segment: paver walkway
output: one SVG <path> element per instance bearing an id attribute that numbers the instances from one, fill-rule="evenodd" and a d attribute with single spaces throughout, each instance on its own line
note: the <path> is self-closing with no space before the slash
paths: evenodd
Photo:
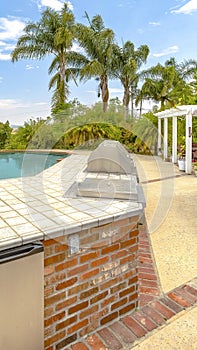
<path id="1" fill-rule="evenodd" d="M 91 334 L 79 342 L 67 347 L 66 350 L 108 350 L 124 349 L 147 350 L 161 349 L 170 350 L 197 350 L 197 231 L 197 208 L 196 204 L 197 192 L 197 178 L 193 176 L 182 174 L 172 164 L 163 162 L 157 158 L 137 156 L 136 161 L 141 181 L 144 185 L 147 202 L 146 216 L 148 228 L 144 225 L 141 229 L 139 240 L 139 259 L 138 263 L 139 273 L 139 310 Z"/>

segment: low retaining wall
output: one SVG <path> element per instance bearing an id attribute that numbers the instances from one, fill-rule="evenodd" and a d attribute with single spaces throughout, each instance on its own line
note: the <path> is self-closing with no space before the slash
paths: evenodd
<path id="1" fill-rule="evenodd" d="M 135 216 L 128 218 L 119 220 L 100 226 L 87 229 L 77 233 L 43 241 L 45 254 L 45 350 L 55 350 L 62 349 L 76 340 L 94 330 L 136 309 L 138 305 L 138 282 L 137 267 L 138 241 L 138 227 L 139 217 Z"/>

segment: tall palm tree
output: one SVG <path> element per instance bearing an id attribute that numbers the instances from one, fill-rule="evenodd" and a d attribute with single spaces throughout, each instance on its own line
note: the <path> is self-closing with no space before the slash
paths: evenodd
<path id="1" fill-rule="evenodd" d="M 109 97 L 108 80 L 111 76 L 112 66 L 112 56 L 114 45 L 114 33 L 110 28 L 105 28 L 104 23 L 101 16 L 99 15 L 94 16 L 91 21 L 87 13 L 85 13 L 85 17 L 88 20 L 89 26 L 81 24 L 77 24 L 77 39 L 80 45 L 85 52 L 84 57 L 77 61 L 76 60 L 76 65 L 80 65 L 82 66 L 80 74 L 81 80 L 85 80 L 90 79 L 94 77 L 99 81 L 98 92 L 98 97 L 100 97 L 100 91 L 102 96 L 103 108 L 104 113 L 107 109 L 108 101 Z"/>
<path id="2" fill-rule="evenodd" d="M 191 97 L 192 93 L 192 88 L 188 82 L 188 81 L 194 74 L 197 68 L 197 62 L 193 60 L 189 60 L 184 62 L 178 65 L 173 57 L 170 60 L 166 61 L 164 65 L 158 64 L 144 72 L 145 81 L 142 87 L 136 100 L 136 105 L 145 98 L 154 100 L 156 102 L 160 102 L 161 106 L 160 109 L 163 110 L 167 107 L 173 107 L 177 104 L 183 103 L 187 104 Z"/>
<path id="3" fill-rule="evenodd" d="M 57 72 L 56 76 L 52 78 L 52 80 L 49 85 L 49 89 L 55 86 L 54 99 L 58 104 L 64 104 L 67 98 L 69 91 L 67 82 L 68 78 L 69 70 L 67 70 L 67 57 L 70 53 L 73 44 L 75 29 L 75 19 L 73 14 L 65 2 L 62 10 L 59 12 L 48 7 L 42 14 L 41 20 L 36 23 L 28 23 L 24 29 L 24 34 L 19 38 L 16 46 L 11 55 L 13 63 L 21 59 L 42 59 L 49 55 L 53 55 L 54 59 L 49 69 L 50 74 L 55 68 Z"/>
<path id="4" fill-rule="evenodd" d="M 123 102 L 125 109 L 125 118 L 128 118 L 129 107 L 130 97 L 132 92 L 137 89 L 137 85 L 139 80 L 140 74 L 139 70 L 143 63 L 145 63 L 149 53 L 149 49 L 147 45 L 141 45 L 136 51 L 134 45 L 131 41 L 127 41 L 127 42 L 123 44 L 121 48 L 117 46 L 113 56 L 114 58 L 114 77 L 120 80 L 122 85 L 124 89 Z"/>

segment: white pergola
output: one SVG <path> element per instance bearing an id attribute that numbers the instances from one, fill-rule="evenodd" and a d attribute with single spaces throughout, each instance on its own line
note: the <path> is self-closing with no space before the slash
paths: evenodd
<path id="1" fill-rule="evenodd" d="M 181 116 L 186 117 L 185 143 L 186 147 L 185 156 L 185 172 L 190 175 L 192 171 L 192 117 L 197 115 L 197 105 L 183 105 L 173 108 L 154 114 L 158 117 L 158 155 L 161 151 L 161 120 L 164 119 L 164 127 L 163 148 L 163 152 L 164 160 L 168 159 L 168 118 L 172 118 L 172 162 L 176 164 L 178 160 L 177 151 L 177 118 Z"/>

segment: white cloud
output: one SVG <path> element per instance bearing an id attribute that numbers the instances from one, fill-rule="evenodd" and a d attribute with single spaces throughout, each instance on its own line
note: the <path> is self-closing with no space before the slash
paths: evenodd
<path id="1" fill-rule="evenodd" d="M 44 118 L 50 115 L 50 103 L 44 102 L 37 102 L 25 101 L 18 99 L 0 99 L 0 121 L 6 122 L 6 120 L 10 120 L 10 124 L 23 125 L 26 120 L 40 116 Z"/>
<path id="2" fill-rule="evenodd" d="M 40 66 L 29 65 L 31 64 L 26 64 L 25 69 L 28 70 L 38 69 L 39 67 Z"/>
<path id="3" fill-rule="evenodd" d="M 18 18 L 14 17 L 10 17 L 6 18 L 4 17 L 0 17 L 0 61 L 3 60 L 10 60 L 10 52 L 14 49 L 15 45 L 16 40 L 17 41 L 18 37 L 22 35 L 24 27 L 25 27 L 26 23 Z"/>
<path id="4" fill-rule="evenodd" d="M 41 9 L 43 7 L 50 7 L 55 10 L 58 11 L 60 11 L 62 8 L 65 2 L 64 0 L 39 0 L 37 4 L 38 4 L 38 8 Z M 73 10 L 73 6 L 71 2 L 69 1 L 67 1 L 68 6 L 70 10 Z"/>
<path id="5" fill-rule="evenodd" d="M 153 53 L 152 56 L 156 57 L 160 57 L 168 55 L 173 53 L 177 53 L 179 51 L 179 47 L 176 45 L 172 46 L 171 46 L 165 49 L 161 52 L 157 53 Z"/>
<path id="6" fill-rule="evenodd" d="M 161 25 L 160 22 L 149 22 L 149 25 L 156 27 L 156 26 L 160 26 Z"/>
<path id="7" fill-rule="evenodd" d="M 2 83 L 3 79 L 3 77 L 0 77 L 0 83 Z"/>
<path id="8" fill-rule="evenodd" d="M 112 94 L 122 94 L 123 93 L 123 89 L 117 88 L 109 88 L 109 93 Z"/>
<path id="9" fill-rule="evenodd" d="M 16 40 L 20 35 L 21 37 L 24 28 L 26 24 L 22 21 L 16 18 L 11 17 L 10 19 L 2 17 L 0 19 L 0 40 Z"/>
<path id="10" fill-rule="evenodd" d="M 191 0 L 177 10 L 171 10 L 171 13 L 181 14 L 179 13 L 186 14 L 191 14 L 193 12 L 197 11 L 197 0 Z"/>

